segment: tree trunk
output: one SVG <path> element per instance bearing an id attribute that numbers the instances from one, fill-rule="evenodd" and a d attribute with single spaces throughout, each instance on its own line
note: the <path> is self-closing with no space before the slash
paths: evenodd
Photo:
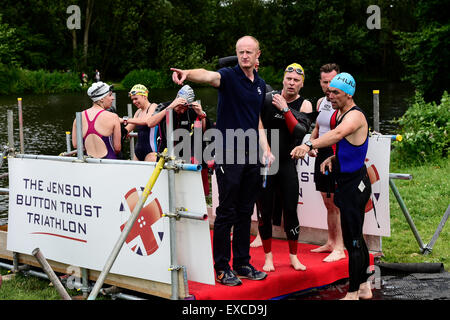
<path id="1" fill-rule="evenodd" d="M 76 31 L 77 30 L 73 29 L 71 31 L 72 36 L 73 50 L 73 58 L 76 58 L 77 44 L 77 38 Z"/>
<path id="2" fill-rule="evenodd" d="M 87 67 L 88 49 L 89 28 L 90 28 L 92 14 L 93 10 L 94 0 L 88 0 L 86 11 L 86 16 L 84 33 L 83 46 L 83 67 L 85 68 Z"/>

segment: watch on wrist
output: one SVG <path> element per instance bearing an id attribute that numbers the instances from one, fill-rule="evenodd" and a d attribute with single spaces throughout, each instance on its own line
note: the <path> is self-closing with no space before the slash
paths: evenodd
<path id="1" fill-rule="evenodd" d="M 285 107 L 287 108 L 283 108 L 281 111 L 284 113 L 288 112 L 289 111 L 290 111 L 289 107 Z"/>
<path id="2" fill-rule="evenodd" d="M 312 143 L 309 139 L 306 143 L 305 141 L 305 145 L 309 147 L 309 151 L 310 151 L 314 148 L 313 147 Z"/>
<path id="3" fill-rule="evenodd" d="M 200 119 L 202 119 L 206 118 L 206 112 L 205 111 L 201 111 L 203 112 L 197 117 Z"/>

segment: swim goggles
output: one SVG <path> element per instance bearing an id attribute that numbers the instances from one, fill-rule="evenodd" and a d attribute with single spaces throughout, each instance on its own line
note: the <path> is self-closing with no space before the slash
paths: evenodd
<path id="1" fill-rule="evenodd" d="M 148 94 L 149 93 L 138 90 L 133 90 L 129 92 L 128 91 L 128 96 L 130 97 L 134 95 L 139 95 L 148 96 Z"/>
<path id="2" fill-rule="evenodd" d="M 104 95 L 108 92 L 112 92 L 114 88 L 113 85 L 108 86 L 107 84 L 103 84 L 91 92 L 90 95 L 91 98 L 97 98 Z"/>
<path id="3" fill-rule="evenodd" d="M 295 67 L 291 66 L 290 66 L 286 68 L 285 71 L 286 72 L 292 72 L 294 71 L 298 73 L 298 74 L 303 76 L 304 74 L 302 69 L 300 68 Z"/>
<path id="4" fill-rule="evenodd" d="M 288 66 L 287 66 L 285 70 L 284 75 L 289 72 L 294 72 L 294 71 L 298 74 L 302 76 L 303 80 L 305 80 L 305 75 L 303 67 L 299 64 L 297 63 L 293 63 Z"/>
<path id="5" fill-rule="evenodd" d="M 134 95 L 140 95 L 148 97 L 148 93 L 149 93 L 148 89 L 143 85 L 139 84 L 135 84 L 131 89 L 129 93 L 128 91 L 128 96 L 130 97 Z"/>

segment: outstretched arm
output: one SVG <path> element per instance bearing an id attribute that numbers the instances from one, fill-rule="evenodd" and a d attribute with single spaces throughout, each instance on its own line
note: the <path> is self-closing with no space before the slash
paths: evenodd
<path id="1" fill-rule="evenodd" d="M 177 85 L 182 85 L 185 80 L 191 81 L 197 83 L 207 83 L 216 88 L 220 86 L 220 81 L 221 77 L 220 73 L 214 71 L 210 71 L 203 69 L 195 69 L 185 70 L 174 68 L 169 69 L 173 72 L 172 79 Z"/>

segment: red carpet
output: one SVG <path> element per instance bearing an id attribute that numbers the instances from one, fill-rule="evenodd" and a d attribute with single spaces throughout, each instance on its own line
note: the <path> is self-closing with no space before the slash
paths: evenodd
<path id="1" fill-rule="evenodd" d="M 275 271 L 269 273 L 266 279 L 259 281 L 255 281 L 242 279 L 242 285 L 234 287 L 225 286 L 221 284 L 217 283 L 213 286 L 190 281 L 188 283 L 190 294 L 197 300 L 266 300 L 275 298 L 292 293 L 307 289 L 314 288 L 330 284 L 340 279 L 348 278 L 348 259 L 342 259 L 336 262 L 329 263 L 321 262 L 329 253 L 310 253 L 311 249 L 317 247 L 313 245 L 299 243 L 298 257 L 301 263 L 307 267 L 307 271 L 295 271 L 290 265 L 288 246 L 288 241 L 274 239 L 272 245 L 272 249 L 274 260 Z M 251 260 L 250 263 L 260 271 L 264 263 L 264 253 L 262 247 L 250 249 Z M 373 257 L 371 254 L 371 264 L 373 264 Z"/>

